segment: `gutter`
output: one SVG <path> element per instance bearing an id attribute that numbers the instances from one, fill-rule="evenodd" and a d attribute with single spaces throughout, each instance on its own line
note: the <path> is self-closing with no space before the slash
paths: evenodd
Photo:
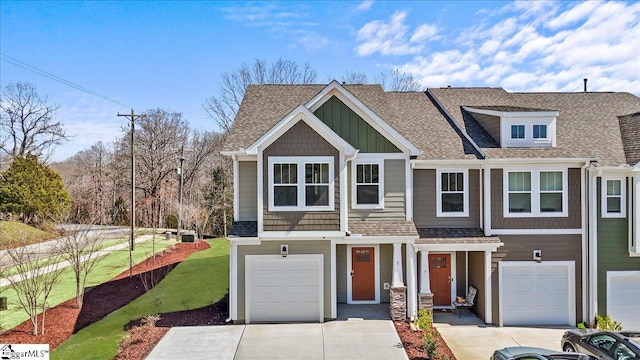
<path id="1" fill-rule="evenodd" d="M 480 154 L 482 159 L 486 159 L 486 155 L 480 148 L 471 138 L 466 131 L 462 129 L 458 123 L 437 98 L 428 88 L 425 93 L 429 97 L 432 102 L 436 104 L 436 105 L 440 111 L 447 119 L 451 124 L 453 126 L 456 128 L 460 135 L 467 139 L 476 150 Z"/>

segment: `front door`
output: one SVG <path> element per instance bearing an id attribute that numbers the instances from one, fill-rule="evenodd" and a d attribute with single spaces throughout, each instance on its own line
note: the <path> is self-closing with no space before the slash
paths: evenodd
<path id="1" fill-rule="evenodd" d="M 352 301 L 375 301 L 375 263 L 374 259 L 375 251 L 375 247 L 353 247 L 351 251 L 351 260 L 352 268 L 351 272 L 352 282 Z"/>
<path id="2" fill-rule="evenodd" d="M 451 306 L 451 254 L 429 254 L 428 258 L 431 290 L 433 294 L 433 306 Z"/>

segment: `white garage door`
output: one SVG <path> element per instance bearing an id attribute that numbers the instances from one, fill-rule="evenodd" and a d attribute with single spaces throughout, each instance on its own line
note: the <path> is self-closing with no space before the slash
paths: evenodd
<path id="1" fill-rule="evenodd" d="M 322 322 L 324 318 L 323 309 L 323 255 L 319 254 L 315 255 L 289 255 L 285 257 L 277 255 L 249 255 L 245 257 L 246 322 L 278 322 L 305 321 Z"/>
<path id="2" fill-rule="evenodd" d="M 612 320 L 621 322 L 624 330 L 640 330 L 640 271 L 609 271 L 607 274 L 607 313 Z"/>
<path id="3" fill-rule="evenodd" d="M 575 325 L 575 265 L 573 261 L 561 262 L 550 261 L 538 263 L 532 262 L 513 262 L 501 261 L 499 265 L 499 282 L 501 325 Z"/>

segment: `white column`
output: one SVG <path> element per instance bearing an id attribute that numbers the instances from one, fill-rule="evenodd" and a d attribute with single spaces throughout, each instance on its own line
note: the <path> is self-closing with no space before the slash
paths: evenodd
<path id="1" fill-rule="evenodd" d="M 484 204 L 483 202 L 484 209 L 483 213 L 484 217 L 483 226 L 484 224 L 484 232 L 485 236 L 491 236 L 491 179 L 491 168 L 489 165 L 488 161 L 485 161 L 485 165 L 484 169 L 483 180 L 484 189 L 483 198 Z M 496 191 L 503 191 L 500 189 L 496 189 Z"/>
<path id="2" fill-rule="evenodd" d="M 231 242 L 230 247 L 230 255 L 229 289 L 229 316 L 231 320 L 237 320 L 237 306 L 238 308 L 237 299 L 237 272 L 237 245 L 235 242 Z"/>
<path id="3" fill-rule="evenodd" d="M 337 317 L 337 281 L 336 277 L 337 272 L 336 249 L 336 244 L 333 239 L 331 242 L 331 248 L 330 252 L 331 260 L 331 318 L 336 319 Z"/>
<path id="4" fill-rule="evenodd" d="M 417 313 L 417 303 L 416 280 L 415 251 L 414 250 L 413 244 L 407 243 L 406 246 L 406 263 L 407 285 L 407 317 L 412 320 Z"/>
<path id="5" fill-rule="evenodd" d="M 431 294 L 430 283 L 430 279 L 428 257 L 429 252 L 425 250 L 420 251 L 420 291 L 419 289 L 420 294 Z"/>
<path id="6" fill-rule="evenodd" d="M 393 243 L 393 279 L 392 286 L 395 287 L 404 286 L 403 274 L 402 265 L 402 255 L 401 251 L 402 243 Z"/>
<path id="7" fill-rule="evenodd" d="M 492 302 L 491 271 L 491 251 L 484 251 L 484 258 L 485 270 L 484 268 L 485 286 L 484 293 L 485 299 L 485 323 L 489 324 L 492 323 Z"/>

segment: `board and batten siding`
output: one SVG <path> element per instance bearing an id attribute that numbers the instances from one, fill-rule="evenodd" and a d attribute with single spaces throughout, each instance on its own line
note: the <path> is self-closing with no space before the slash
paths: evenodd
<path id="1" fill-rule="evenodd" d="M 406 204 L 406 193 L 405 160 L 393 159 L 384 160 L 384 209 L 353 209 L 351 196 L 348 196 L 349 218 L 358 220 L 367 219 L 406 219 L 406 214 L 405 210 Z M 352 175 L 352 167 L 349 163 L 348 170 L 348 184 L 349 191 L 354 191 Z"/>
<path id="2" fill-rule="evenodd" d="M 340 231 L 340 205 L 339 152 L 328 142 L 303 121 L 300 121 L 263 151 L 263 163 L 267 165 L 269 156 L 296 156 L 300 157 L 319 156 L 332 156 L 334 160 L 334 211 L 268 211 L 268 200 L 270 196 L 268 178 L 268 165 L 263 167 L 263 215 L 263 231 Z"/>
<path id="3" fill-rule="evenodd" d="M 496 324 L 499 318 L 499 294 L 498 263 L 501 261 L 527 261 L 533 263 L 533 250 L 538 249 L 542 251 L 542 262 L 549 261 L 574 261 L 576 285 L 575 289 L 576 319 L 579 321 L 582 317 L 582 280 L 582 257 L 581 253 L 582 245 L 582 235 L 500 235 L 500 240 L 505 244 L 492 253 L 491 277 L 492 285 L 492 299 L 494 299 L 492 306 L 492 320 Z"/>
<path id="4" fill-rule="evenodd" d="M 492 210 L 491 219 L 491 225 L 493 229 L 581 229 L 581 170 L 578 168 L 569 168 L 567 172 L 568 176 L 568 217 L 515 217 L 505 218 L 503 215 L 503 169 L 491 169 L 491 204 Z"/>
<path id="5" fill-rule="evenodd" d="M 239 221 L 257 221 L 257 161 L 241 161 L 238 164 L 239 174 L 238 183 L 239 189 L 238 193 L 239 197 L 238 205 L 239 215 Z"/>
<path id="6" fill-rule="evenodd" d="M 237 268 L 237 302 L 238 320 L 242 323 L 245 319 L 245 278 L 245 255 L 280 255 L 280 244 L 288 244 L 288 254 L 323 254 L 323 286 L 324 318 L 328 320 L 331 316 L 331 245 L 330 241 L 292 241 L 284 239 L 276 241 L 262 241 L 261 245 L 246 245 L 238 246 L 238 250 L 237 257 L 238 261 Z"/>
<path id="7" fill-rule="evenodd" d="M 598 219 L 597 230 L 597 260 L 598 272 L 597 277 L 598 299 L 598 314 L 607 314 L 607 271 L 636 271 L 640 270 L 640 257 L 629 257 L 628 218 L 601 218 L 601 178 L 597 178 L 597 215 Z M 624 327 L 624 319 L 612 319 L 622 322 Z M 627 194 L 626 202 L 630 201 L 629 194 Z"/>
<path id="8" fill-rule="evenodd" d="M 437 194 L 436 183 L 436 170 L 414 170 L 414 222 L 417 228 L 480 228 L 480 182 L 479 170 L 470 169 L 468 173 L 469 175 L 469 217 L 436 217 L 436 198 Z"/>

